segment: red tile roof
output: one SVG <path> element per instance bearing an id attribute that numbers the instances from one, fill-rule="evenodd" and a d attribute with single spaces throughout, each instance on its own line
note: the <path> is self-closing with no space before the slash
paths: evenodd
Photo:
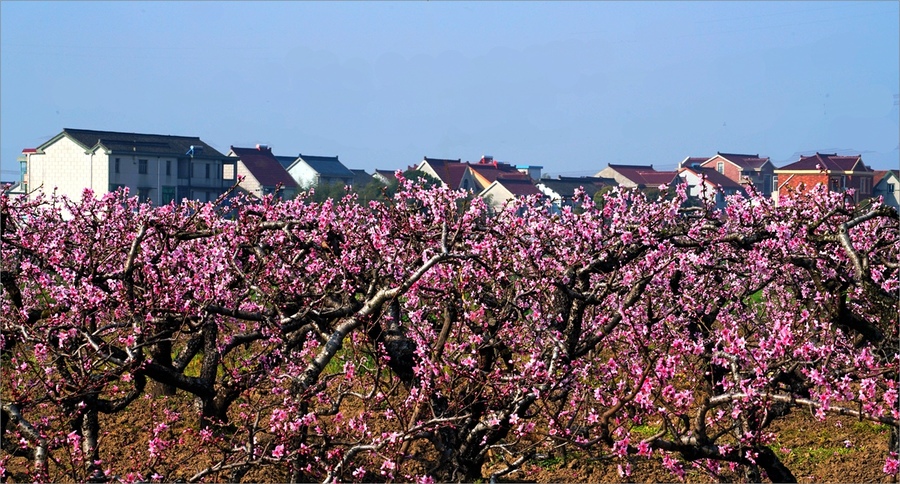
<path id="1" fill-rule="evenodd" d="M 677 172 L 673 171 L 656 171 L 652 172 L 642 172 L 641 175 L 644 180 L 644 185 L 648 187 L 655 187 L 661 185 L 669 185 L 677 175 Z"/>
<path id="2" fill-rule="evenodd" d="M 505 188 L 514 195 L 519 196 L 523 196 L 538 195 L 542 193 L 540 191 L 531 181 L 527 176 L 523 179 L 519 178 L 501 178 L 496 182 Z"/>
<path id="3" fill-rule="evenodd" d="M 743 186 L 712 168 L 696 168 L 686 167 L 681 171 L 690 171 L 699 176 L 705 175 L 708 182 L 714 185 L 732 189 L 743 189 Z"/>
<path id="4" fill-rule="evenodd" d="M 670 184 L 678 174 L 674 171 L 657 171 L 653 169 L 652 165 L 623 165 L 609 164 L 609 166 L 628 179 L 637 184 L 647 187 L 653 187 L 665 184 L 666 185 Z"/>
<path id="5" fill-rule="evenodd" d="M 875 170 L 874 173 L 873 182 L 873 186 L 878 184 L 887 174 L 892 172 L 894 170 Z"/>
<path id="6" fill-rule="evenodd" d="M 273 187 L 280 184 L 287 188 L 298 188 L 298 184 L 284 168 L 278 160 L 272 153 L 271 148 L 264 147 L 250 148 L 243 148 L 231 146 L 231 150 L 241 161 L 259 182 L 262 186 Z"/>
<path id="7" fill-rule="evenodd" d="M 458 189 L 461 183 L 462 179 L 468 164 L 462 163 L 460 159 L 455 160 L 431 158 L 424 157 L 424 162 L 428 163 L 438 176 L 442 182 L 452 189 Z"/>
<path id="8" fill-rule="evenodd" d="M 783 167 L 778 170 L 783 171 L 816 170 L 837 171 L 860 171 L 867 172 L 872 171 L 862 161 L 861 155 L 845 156 L 839 156 L 835 154 L 826 154 L 816 153 L 815 155 L 809 156 L 801 156 L 799 160 Z"/>
<path id="9" fill-rule="evenodd" d="M 471 169 L 479 175 L 487 180 L 488 184 L 498 179 L 509 180 L 515 179 L 520 180 L 531 180 L 528 175 L 519 171 L 510 164 L 493 161 L 485 162 L 483 158 L 480 163 L 466 163 Z"/>

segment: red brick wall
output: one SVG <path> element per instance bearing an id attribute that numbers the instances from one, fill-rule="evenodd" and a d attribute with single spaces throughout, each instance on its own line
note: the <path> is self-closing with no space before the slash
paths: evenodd
<path id="1" fill-rule="evenodd" d="M 778 183 L 780 187 L 779 197 L 795 191 L 802 182 L 805 186 L 804 191 L 808 191 L 818 183 L 827 183 L 830 189 L 834 189 L 834 185 L 831 180 L 836 181 L 837 189 L 841 191 L 841 174 L 829 174 L 818 173 L 810 174 L 806 173 L 802 174 L 798 174 L 780 173 Z M 866 175 L 845 175 L 846 188 L 852 188 L 856 190 L 856 194 L 854 198 L 858 201 L 871 197 L 871 183 L 870 181 L 868 193 L 859 193 L 861 184 L 860 179 L 866 177 Z"/>
<path id="2" fill-rule="evenodd" d="M 824 174 L 798 174 L 780 173 L 778 181 L 780 189 L 779 191 L 784 191 L 788 188 L 795 192 L 801 183 L 805 185 L 805 190 L 809 190 L 818 183 L 827 183 L 828 177 Z"/>
<path id="3" fill-rule="evenodd" d="M 718 155 L 715 156 L 715 157 L 703 163 L 700 167 L 713 169 L 718 171 L 718 163 L 724 163 L 724 170 L 723 174 L 730 179 L 738 183 L 741 183 L 740 172 L 740 168 L 732 163 L 725 160 Z"/>

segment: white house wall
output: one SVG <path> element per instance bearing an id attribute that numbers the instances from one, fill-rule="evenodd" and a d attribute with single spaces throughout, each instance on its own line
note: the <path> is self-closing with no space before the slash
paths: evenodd
<path id="1" fill-rule="evenodd" d="M 108 158 L 102 169 L 106 171 L 108 178 L 102 189 L 98 187 L 102 192 L 114 189 L 119 186 L 127 186 L 131 196 L 142 195 L 142 201 L 149 199 L 158 204 L 162 204 L 162 187 L 176 187 L 178 183 L 177 175 L 178 171 L 178 164 L 177 159 L 169 157 L 112 154 L 104 157 Z M 147 173 L 142 175 L 139 171 L 140 160 L 147 160 Z M 166 161 L 170 161 L 170 173 L 166 175 Z M 116 159 L 119 159 L 119 173 L 115 172 Z"/>
<path id="2" fill-rule="evenodd" d="M 289 173 L 302 189 L 307 189 L 315 185 L 317 181 L 317 172 L 311 167 L 303 161 L 299 161 L 290 167 Z"/>
<path id="3" fill-rule="evenodd" d="M 593 176 L 596 177 L 607 178 L 611 178 L 616 181 L 618 185 L 629 188 L 632 188 L 638 186 L 635 183 L 621 174 L 614 168 L 608 166 Z"/>
<path id="4" fill-rule="evenodd" d="M 688 186 L 688 195 L 695 198 L 704 198 L 710 202 L 716 202 L 716 190 L 707 184 L 704 184 L 700 177 L 689 171 L 684 171 L 678 174 L 685 182 Z M 705 194 L 702 190 L 705 185 L 705 190 Z"/>
<path id="5" fill-rule="evenodd" d="M 495 210 L 499 210 L 503 208 L 506 203 L 516 197 L 504 187 L 498 183 L 495 182 L 479 194 L 478 196 L 482 198 Z"/>
<path id="6" fill-rule="evenodd" d="M 417 170 L 435 178 L 436 180 L 440 180 L 444 185 L 446 185 L 441 176 L 437 174 L 435 170 L 431 166 L 428 162 L 423 160 L 418 167 Z M 461 187 L 449 187 L 453 189 L 457 189 Z"/>
<path id="7" fill-rule="evenodd" d="M 57 194 L 66 196 L 73 199 L 80 199 L 84 189 L 91 186 L 91 177 L 90 157 L 85 154 L 85 149 L 66 137 L 62 137 L 51 145 L 46 147 L 43 154 L 30 155 L 29 178 L 29 190 L 36 194 L 38 189 L 46 194 L 52 194 L 55 190 Z M 95 184 L 94 189 L 100 189 Z M 100 192 L 105 192 L 105 186 Z"/>
<path id="8" fill-rule="evenodd" d="M 891 174 L 887 174 L 873 190 L 873 197 L 884 196 L 884 203 L 900 210 L 900 180 Z M 888 191 L 888 184 L 893 185 L 893 192 Z"/>

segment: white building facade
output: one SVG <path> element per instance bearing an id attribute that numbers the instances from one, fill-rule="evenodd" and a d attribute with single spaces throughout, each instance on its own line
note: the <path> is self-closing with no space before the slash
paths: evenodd
<path id="1" fill-rule="evenodd" d="M 64 195 L 73 199 L 80 199 L 85 189 L 91 189 L 96 196 L 127 186 L 131 195 L 160 204 L 187 199 L 206 201 L 217 200 L 235 181 L 235 161 L 226 157 L 196 137 L 190 137 L 69 129 L 65 130 L 26 155 L 25 181 L 31 198 L 40 193 Z"/>

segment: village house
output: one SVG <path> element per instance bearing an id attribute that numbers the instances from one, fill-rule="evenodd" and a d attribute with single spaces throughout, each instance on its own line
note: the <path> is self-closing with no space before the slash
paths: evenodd
<path id="1" fill-rule="evenodd" d="M 716 155 L 699 164 L 700 168 L 712 169 L 738 184 L 744 186 L 751 185 L 765 197 L 770 197 L 776 189 L 774 183 L 775 167 L 768 157 L 762 158 L 758 155 L 724 153 L 718 151 Z"/>
<path id="2" fill-rule="evenodd" d="M 459 159 L 454 160 L 450 159 L 430 158 L 425 156 L 421 162 L 414 168 L 440 181 L 443 185 L 453 189 L 471 189 L 468 185 L 472 183 L 471 178 L 465 187 L 462 186 L 463 178 L 468 169 L 468 163 L 464 163 Z"/>
<path id="3" fill-rule="evenodd" d="M 493 181 L 483 190 L 477 194 L 478 197 L 483 198 L 492 209 L 499 210 L 514 199 L 520 197 L 524 197 L 542 194 L 540 190 L 527 178 L 498 178 Z"/>
<path id="4" fill-rule="evenodd" d="M 186 198 L 203 201 L 215 200 L 235 183 L 235 160 L 227 157 L 196 137 L 87 130 L 67 128 L 35 149 L 22 151 L 25 158 L 24 184 L 32 198 L 39 192 L 54 193 L 78 199 L 86 188 L 99 195 L 126 186 L 131 194 L 160 205 Z"/>
<path id="5" fill-rule="evenodd" d="M 900 210 L 900 177 L 897 170 L 877 170 L 873 172 L 873 197 L 883 197 L 885 204 L 891 206 Z"/>
<path id="6" fill-rule="evenodd" d="M 376 180 L 385 185 L 389 185 L 397 181 L 396 174 L 396 170 L 388 170 L 376 169 L 372 176 L 373 179 Z"/>
<path id="7" fill-rule="evenodd" d="M 616 186 L 616 182 L 611 179 L 591 177 L 567 177 L 559 176 L 555 179 L 549 178 L 543 178 L 536 182 L 536 187 L 552 202 L 552 211 L 557 212 L 566 207 L 575 207 L 581 204 L 576 204 L 575 197 L 576 190 L 581 190 L 587 198 L 593 199 L 597 192 L 604 188 Z"/>
<path id="8" fill-rule="evenodd" d="M 338 156 L 331 157 L 327 156 L 316 156 L 299 154 L 293 163 L 286 169 L 303 190 L 323 184 L 335 184 L 352 186 L 355 178 L 354 173 L 339 161 Z"/>
<path id="9" fill-rule="evenodd" d="M 290 175 L 272 152 L 271 147 L 259 144 L 254 148 L 244 148 L 231 146 L 227 156 L 237 158 L 237 173 L 242 179 L 239 185 L 242 190 L 259 198 L 274 193 L 278 190 L 282 198 L 290 199 L 297 195 L 299 187 L 297 183 Z"/>
<path id="10" fill-rule="evenodd" d="M 821 183 L 827 186 L 831 191 L 842 192 L 850 189 L 854 189 L 853 199 L 858 202 L 872 196 L 874 172 L 864 164 L 861 155 L 845 156 L 834 154 L 827 154 L 817 153 L 811 156 L 800 156 L 799 160 L 774 171 L 778 184 L 777 196 L 782 197 L 804 192 Z"/>
<path id="11" fill-rule="evenodd" d="M 676 183 L 683 182 L 687 185 L 688 196 L 696 200 L 713 205 L 718 209 L 726 208 L 726 197 L 745 192 L 743 186 L 720 172 L 711 168 L 693 166 L 680 169 Z"/>
<path id="12" fill-rule="evenodd" d="M 640 189 L 653 188 L 670 185 L 677 175 L 676 171 L 658 171 L 653 168 L 653 165 L 638 165 L 608 164 L 608 166 L 593 176 L 603 178 L 609 178 L 615 180 L 618 185 L 627 188 L 636 188 Z"/>

